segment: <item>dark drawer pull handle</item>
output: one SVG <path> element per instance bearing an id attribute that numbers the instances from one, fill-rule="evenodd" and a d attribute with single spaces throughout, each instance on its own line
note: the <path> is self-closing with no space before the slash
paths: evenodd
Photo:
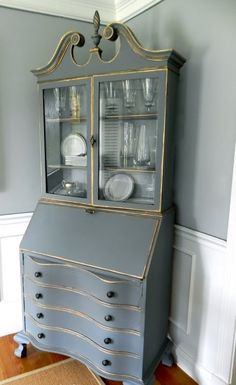
<path id="1" fill-rule="evenodd" d="M 36 293 L 35 295 L 36 299 L 39 299 L 43 297 L 44 296 L 40 293 Z"/>
<path id="2" fill-rule="evenodd" d="M 112 320 L 112 316 L 111 315 L 107 315 L 103 318 L 107 321 L 111 321 Z"/>
<path id="3" fill-rule="evenodd" d="M 103 360 L 102 363 L 103 366 L 107 366 L 111 365 L 111 361 L 107 360 Z"/>
<path id="4" fill-rule="evenodd" d="M 42 273 L 40 272 L 35 272 L 35 274 L 34 274 L 36 278 L 42 277 Z"/>
<path id="5" fill-rule="evenodd" d="M 45 337 L 44 333 L 38 333 L 38 335 L 37 335 L 39 339 L 41 339 L 45 338 Z"/>
<path id="6" fill-rule="evenodd" d="M 37 313 L 36 315 L 38 319 L 43 318 L 44 318 L 44 317 L 43 313 Z"/>
<path id="7" fill-rule="evenodd" d="M 105 344 L 111 344 L 112 343 L 112 339 L 108 337 L 109 338 L 105 338 L 104 341 Z"/>
<path id="8" fill-rule="evenodd" d="M 114 297 L 115 295 L 116 294 L 112 291 L 108 291 L 107 293 L 107 297 L 110 298 Z"/>

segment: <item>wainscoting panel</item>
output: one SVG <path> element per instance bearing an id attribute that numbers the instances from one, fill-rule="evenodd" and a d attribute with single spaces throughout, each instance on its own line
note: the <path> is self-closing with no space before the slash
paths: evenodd
<path id="1" fill-rule="evenodd" d="M 226 248 L 226 242 L 207 235 L 193 231 L 176 225 L 175 230 L 172 300 L 170 319 L 170 335 L 174 342 L 178 364 L 192 377 L 201 385 L 229 384 L 229 375 L 228 371 L 230 356 L 230 345 L 228 348 L 228 354 L 222 355 L 224 335 L 227 330 L 227 320 L 228 314 L 222 312 L 224 304 L 227 300 L 225 293 L 225 287 L 227 284 L 225 270 Z"/>
<path id="2" fill-rule="evenodd" d="M 19 244 L 30 220 L 32 214 L 16 214 L 14 215 L 8 215 L 0 216 L 0 336 L 1 336 L 16 332 L 22 328 L 21 297 L 20 267 L 19 260 Z"/>
<path id="3" fill-rule="evenodd" d="M 175 236 L 173 260 L 172 301 L 170 315 L 170 327 L 169 332 L 174 344 L 178 365 L 201 385 L 225 385 L 230 383 L 230 372 L 232 364 L 232 330 L 229 330 L 231 309 L 228 305 L 228 274 L 225 267 L 226 251 L 226 242 L 179 226 L 175 226 Z M 12 215 L 0 216 L 0 336 L 16 332 L 22 328 L 21 303 L 20 293 L 21 289 L 19 259 L 19 244 L 30 220 L 31 214 Z"/>
<path id="4" fill-rule="evenodd" d="M 183 331 L 186 335 L 189 334 L 190 322 L 190 317 L 192 313 L 192 292 L 194 273 L 194 269 L 195 255 L 189 251 L 182 248 L 175 246 L 174 250 L 173 261 L 172 291 L 172 299 L 170 315 L 170 321 L 177 327 Z"/>

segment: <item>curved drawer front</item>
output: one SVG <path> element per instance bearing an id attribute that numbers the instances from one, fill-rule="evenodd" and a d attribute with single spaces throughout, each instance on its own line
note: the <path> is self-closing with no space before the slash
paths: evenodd
<path id="1" fill-rule="evenodd" d="M 102 347 L 111 350 L 131 352 L 133 353 L 140 354 L 142 350 L 142 339 L 139 333 L 132 331 L 127 331 L 120 329 L 114 329 L 101 325 L 89 317 L 78 312 L 64 311 L 57 308 L 50 308 L 39 305 L 33 301 L 28 300 L 25 304 L 25 313 L 28 314 L 41 324 L 52 327 L 59 327 L 69 329 L 86 336 Z"/>
<path id="2" fill-rule="evenodd" d="M 130 280 L 109 279 L 109 278 L 93 273 L 85 269 L 82 269 L 68 264 L 56 263 L 50 263 L 41 259 L 24 255 L 24 273 L 32 279 L 37 279 L 38 282 L 69 287 L 84 291 L 101 300 L 109 303 L 126 304 L 137 306 L 141 306 L 142 296 L 142 283 L 138 281 Z"/>
<path id="3" fill-rule="evenodd" d="M 137 330 L 138 331 L 142 330 L 144 314 L 139 308 L 128 306 L 114 305 L 110 305 L 98 300 L 93 297 L 86 295 L 82 292 L 72 290 L 58 287 L 47 287 L 36 283 L 25 277 L 24 284 L 24 290 L 25 296 L 29 297 L 26 302 L 31 298 L 32 298 L 41 304 L 57 307 L 64 309 L 69 309 L 83 313 L 94 319 L 105 326 Z"/>
<path id="4" fill-rule="evenodd" d="M 104 372 L 117 374 L 120 375 L 127 375 L 137 377 L 141 375 L 142 367 L 142 363 L 139 356 L 127 353 L 112 352 L 106 349 L 102 349 L 94 343 L 76 333 L 73 333 L 65 329 L 45 327 L 34 322 L 34 321 L 27 317 L 26 320 L 26 331 L 33 343 L 35 341 L 37 346 L 46 350 L 51 350 L 69 354 L 80 359 L 81 356 L 89 361 L 99 370 Z"/>

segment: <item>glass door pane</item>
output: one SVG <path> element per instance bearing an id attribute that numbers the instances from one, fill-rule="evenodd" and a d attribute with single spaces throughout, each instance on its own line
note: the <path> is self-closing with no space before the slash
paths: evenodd
<path id="1" fill-rule="evenodd" d="M 43 89 L 44 105 L 45 149 L 46 171 L 46 192 L 50 194 L 62 195 L 69 197 L 88 198 L 88 165 L 89 157 L 88 134 L 88 127 L 90 127 L 89 115 L 89 91 L 88 82 L 84 81 L 75 85 Z"/>
<path id="2" fill-rule="evenodd" d="M 99 97 L 100 103 L 98 115 L 99 115 L 99 142 L 98 155 L 99 159 L 98 180 L 98 199 L 129 205 L 155 205 L 156 182 L 157 167 L 159 133 L 158 130 L 160 89 L 159 76 L 149 76 L 131 77 L 126 79 L 99 81 Z"/>

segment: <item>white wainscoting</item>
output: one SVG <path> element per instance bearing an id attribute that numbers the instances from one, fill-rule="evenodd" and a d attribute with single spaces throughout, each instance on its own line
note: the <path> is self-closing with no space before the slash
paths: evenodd
<path id="1" fill-rule="evenodd" d="M 21 297 L 20 267 L 19 260 L 19 244 L 30 220 L 32 214 L 25 213 L 27 214 L 4 215 L 0 217 L 0 336 L 1 336 L 16 332 L 22 328 Z"/>
<path id="2" fill-rule="evenodd" d="M 228 299 L 226 288 L 228 284 L 226 272 L 226 242 L 210 236 L 178 226 L 176 226 L 174 249 L 174 261 L 172 295 L 172 302 L 170 318 L 170 334 L 174 342 L 178 365 L 192 377 L 201 385 L 221 385 L 230 383 L 230 373 L 232 342 L 227 338 L 227 334 L 232 333 L 228 323 L 231 317 L 231 309 L 227 308 Z"/>
<path id="3" fill-rule="evenodd" d="M 179 226 L 175 226 L 174 261 L 172 295 L 172 302 L 170 318 L 170 335 L 174 342 L 178 365 L 192 377 L 196 379 L 200 385 L 224 385 L 230 383 L 230 373 L 232 362 L 231 352 L 232 348 L 229 336 L 233 334 L 227 322 L 230 316 L 231 310 L 228 305 L 227 290 L 227 273 L 225 268 L 226 248 L 226 242 Z M 30 214 L 22 214 L 18 215 L 8 215 L 0 217 L 0 275 L 1 279 L 0 294 L 0 335 L 4 335 L 18 331 L 22 328 L 20 290 L 20 278 L 18 249 L 20 241 L 32 215 Z"/>

